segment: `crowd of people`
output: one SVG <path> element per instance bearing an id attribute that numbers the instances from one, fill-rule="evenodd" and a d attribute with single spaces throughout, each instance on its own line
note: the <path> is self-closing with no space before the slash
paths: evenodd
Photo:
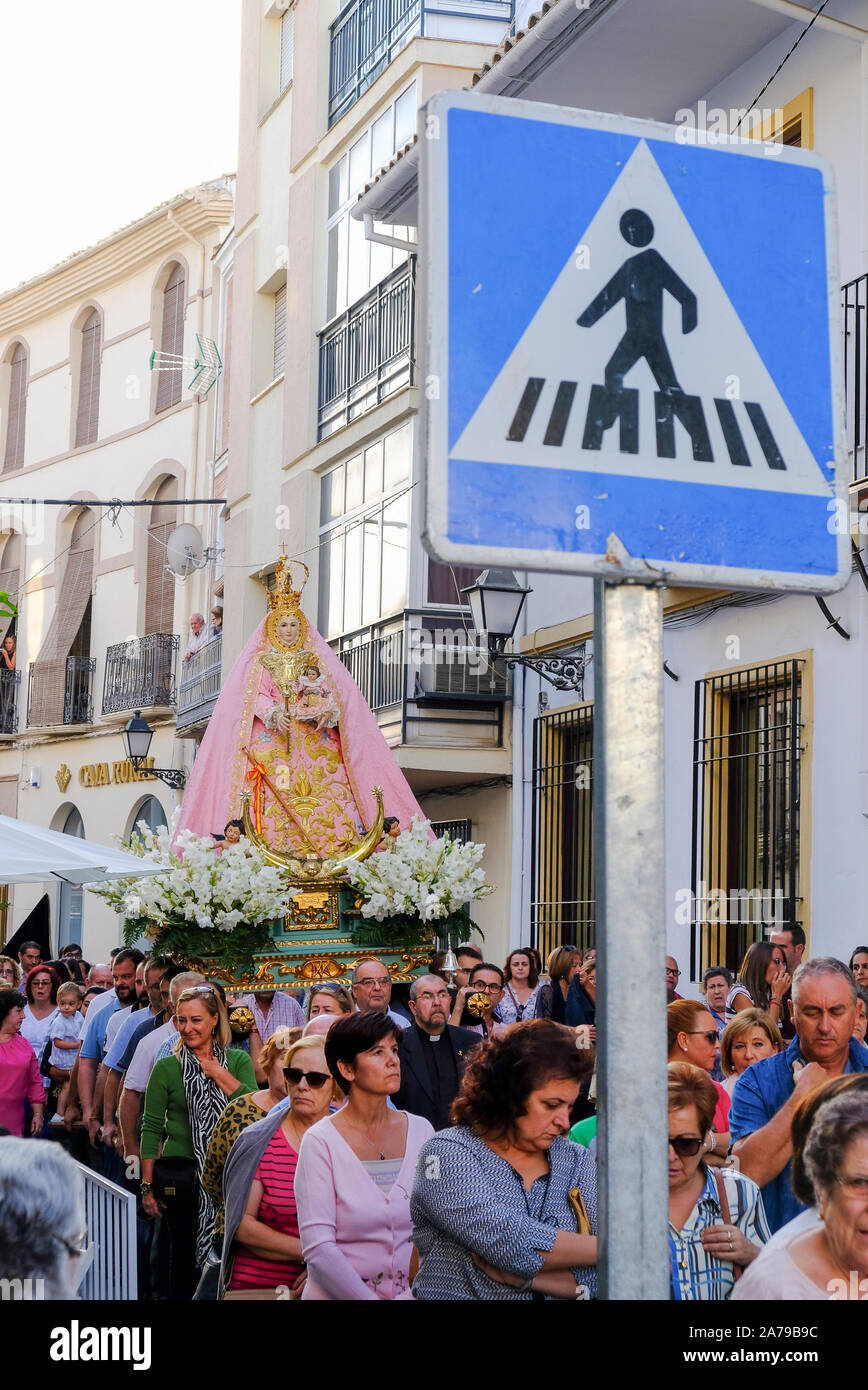
<path id="1" fill-rule="evenodd" d="M 373 955 L 357 961 L 349 987 L 322 980 L 299 998 L 280 991 L 235 996 L 193 971 L 127 947 L 114 952 L 109 965 L 88 966 L 77 947 L 57 961 L 42 963 L 36 943 L 24 943 L 17 961 L 0 956 L 0 1198 L 0 1273 L 43 1273 L 53 1287 L 69 1289 L 76 1263 L 62 1222 L 55 1245 L 36 1238 L 21 1268 L 24 1224 L 37 1220 L 30 1200 L 5 1198 L 37 1172 L 39 1190 L 49 1163 L 68 1163 L 63 1148 L 137 1195 L 140 1297 L 171 1300 L 590 1299 L 596 1296 L 596 953 L 560 945 L 544 964 L 531 946 L 512 950 L 501 968 L 465 943 L 447 971 L 442 956 L 399 997 L 389 968 Z M 804 934 L 796 927 L 750 946 L 735 978 L 724 965 L 705 970 L 699 1000 L 680 997 L 678 962 L 667 958 L 670 1293 L 675 1300 L 857 1298 L 868 1280 L 868 1051 L 865 1045 L 868 948 L 856 948 L 848 965 L 829 957 L 806 959 Z M 60 1143 L 38 1145 L 39 1164 L 23 1163 L 21 1149 L 42 1136 Z"/>

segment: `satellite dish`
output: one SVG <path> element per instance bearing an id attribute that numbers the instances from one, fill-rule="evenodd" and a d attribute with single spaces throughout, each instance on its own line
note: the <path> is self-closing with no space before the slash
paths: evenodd
<path id="1" fill-rule="evenodd" d="M 202 568 L 205 562 L 204 549 L 200 530 L 193 524 L 181 524 L 172 531 L 167 541 L 166 567 L 178 577 L 187 578 L 191 570 Z"/>

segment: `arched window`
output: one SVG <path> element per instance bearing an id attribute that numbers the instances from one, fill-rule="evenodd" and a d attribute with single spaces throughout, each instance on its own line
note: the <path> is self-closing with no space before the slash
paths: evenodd
<path id="1" fill-rule="evenodd" d="M 28 724 L 42 726 L 89 722 L 90 676 L 91 601 L 93 580 L 94 513 L 85 507 L 79 513 L 72 529 L 69 553 L 52 620 L 30 672 Z"/>
<path id="2" fill-rule="evenodd" d="M 57 952 L 72 941 L 82 943 L 83 890 L 63 880 L 60 885 L 58 904 Z M 62 827 L 62 833 L 84 839 L 84 827 L 82 818 L 77 808 L 72 807 Z"/>
<path id="3" fill-rule="evenodd" d="M 144 634 L 173 632 L 175 583 L 173 576 L 166 570 L 166 548 L 169 536 L 176 525 L 178 508 L 165 504 L 177 497 L 177 480 L 171 476 L 162 482 L 155 495 L 151 506 L 147 537 L 146 591 Z"/>
<path id="4" fill-rule="evenodd" d="M 25 425 L 28 369 L 27 354 L 24 344 L 16 343 L 9 361 L 10 365 L 8 407 L 6 436 L 3 469 L 4 473 L 15 471 L 23 467 L 24 457 Z"/>
<path id="5" fill-rule="evenodd" d="M 129 837 L 131 839 L 143 821 L 153 833 L 161 828 L 167 828 L 168 823 L 164 808 L 156 797 L 148 796 L 135 812 L 132 819 L 132 826 Z"/>
<path id="6" fill-rule="evenodd" d="M 102 326 L 99 313 L 94 309 L 85 321 L 81 330 L 79 382 L 75 440 L 76 447 L 96 442 L 98 436 L 99 401 L 102 339 Z"/>
<path id="7" fill-rule="evenodd" d="M 182 356 L 184 344 L 184 319 L 186 284 L 184 270 L 180 264 L 175 264 L 166 283 L 163 293 L 163 305 L 160 347 L 161 353 Z M 155 410 L 160 413 L 181 401 L 183 371 L 170 365 L 159 372 Z"/>

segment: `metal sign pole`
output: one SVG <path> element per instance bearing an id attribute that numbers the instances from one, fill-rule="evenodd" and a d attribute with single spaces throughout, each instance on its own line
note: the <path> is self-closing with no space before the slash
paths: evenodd
<path id="1" fill-rule="evenodd" d="M 594 643 L 595 696 L 594 745 L 595 888 L 600 996 L 597 1007 L 600 1121 L 598 1156 L 600 1259 L 600 1297 L 610 1300 L 668 1300 L 669 1292 L 665 982 L 665 909 L 664 898 L 662 589 L 643 585 L 615 584 L 595 582 Z"/>

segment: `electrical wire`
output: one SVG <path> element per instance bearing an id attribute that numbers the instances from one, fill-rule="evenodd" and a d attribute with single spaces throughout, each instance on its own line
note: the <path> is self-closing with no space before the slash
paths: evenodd
<path id="1" fill-rule="evenodd" d="M 737 134 L 742 122 L 750 111 L 754 111 L 758 102 L 770 86 L 785 64 L 829 3 L 829 0 L 823 0 L 823 2 L 798 37 L 769 79 L 757 94 L 750 105 L 741 116 L 732 134 Z"/>

